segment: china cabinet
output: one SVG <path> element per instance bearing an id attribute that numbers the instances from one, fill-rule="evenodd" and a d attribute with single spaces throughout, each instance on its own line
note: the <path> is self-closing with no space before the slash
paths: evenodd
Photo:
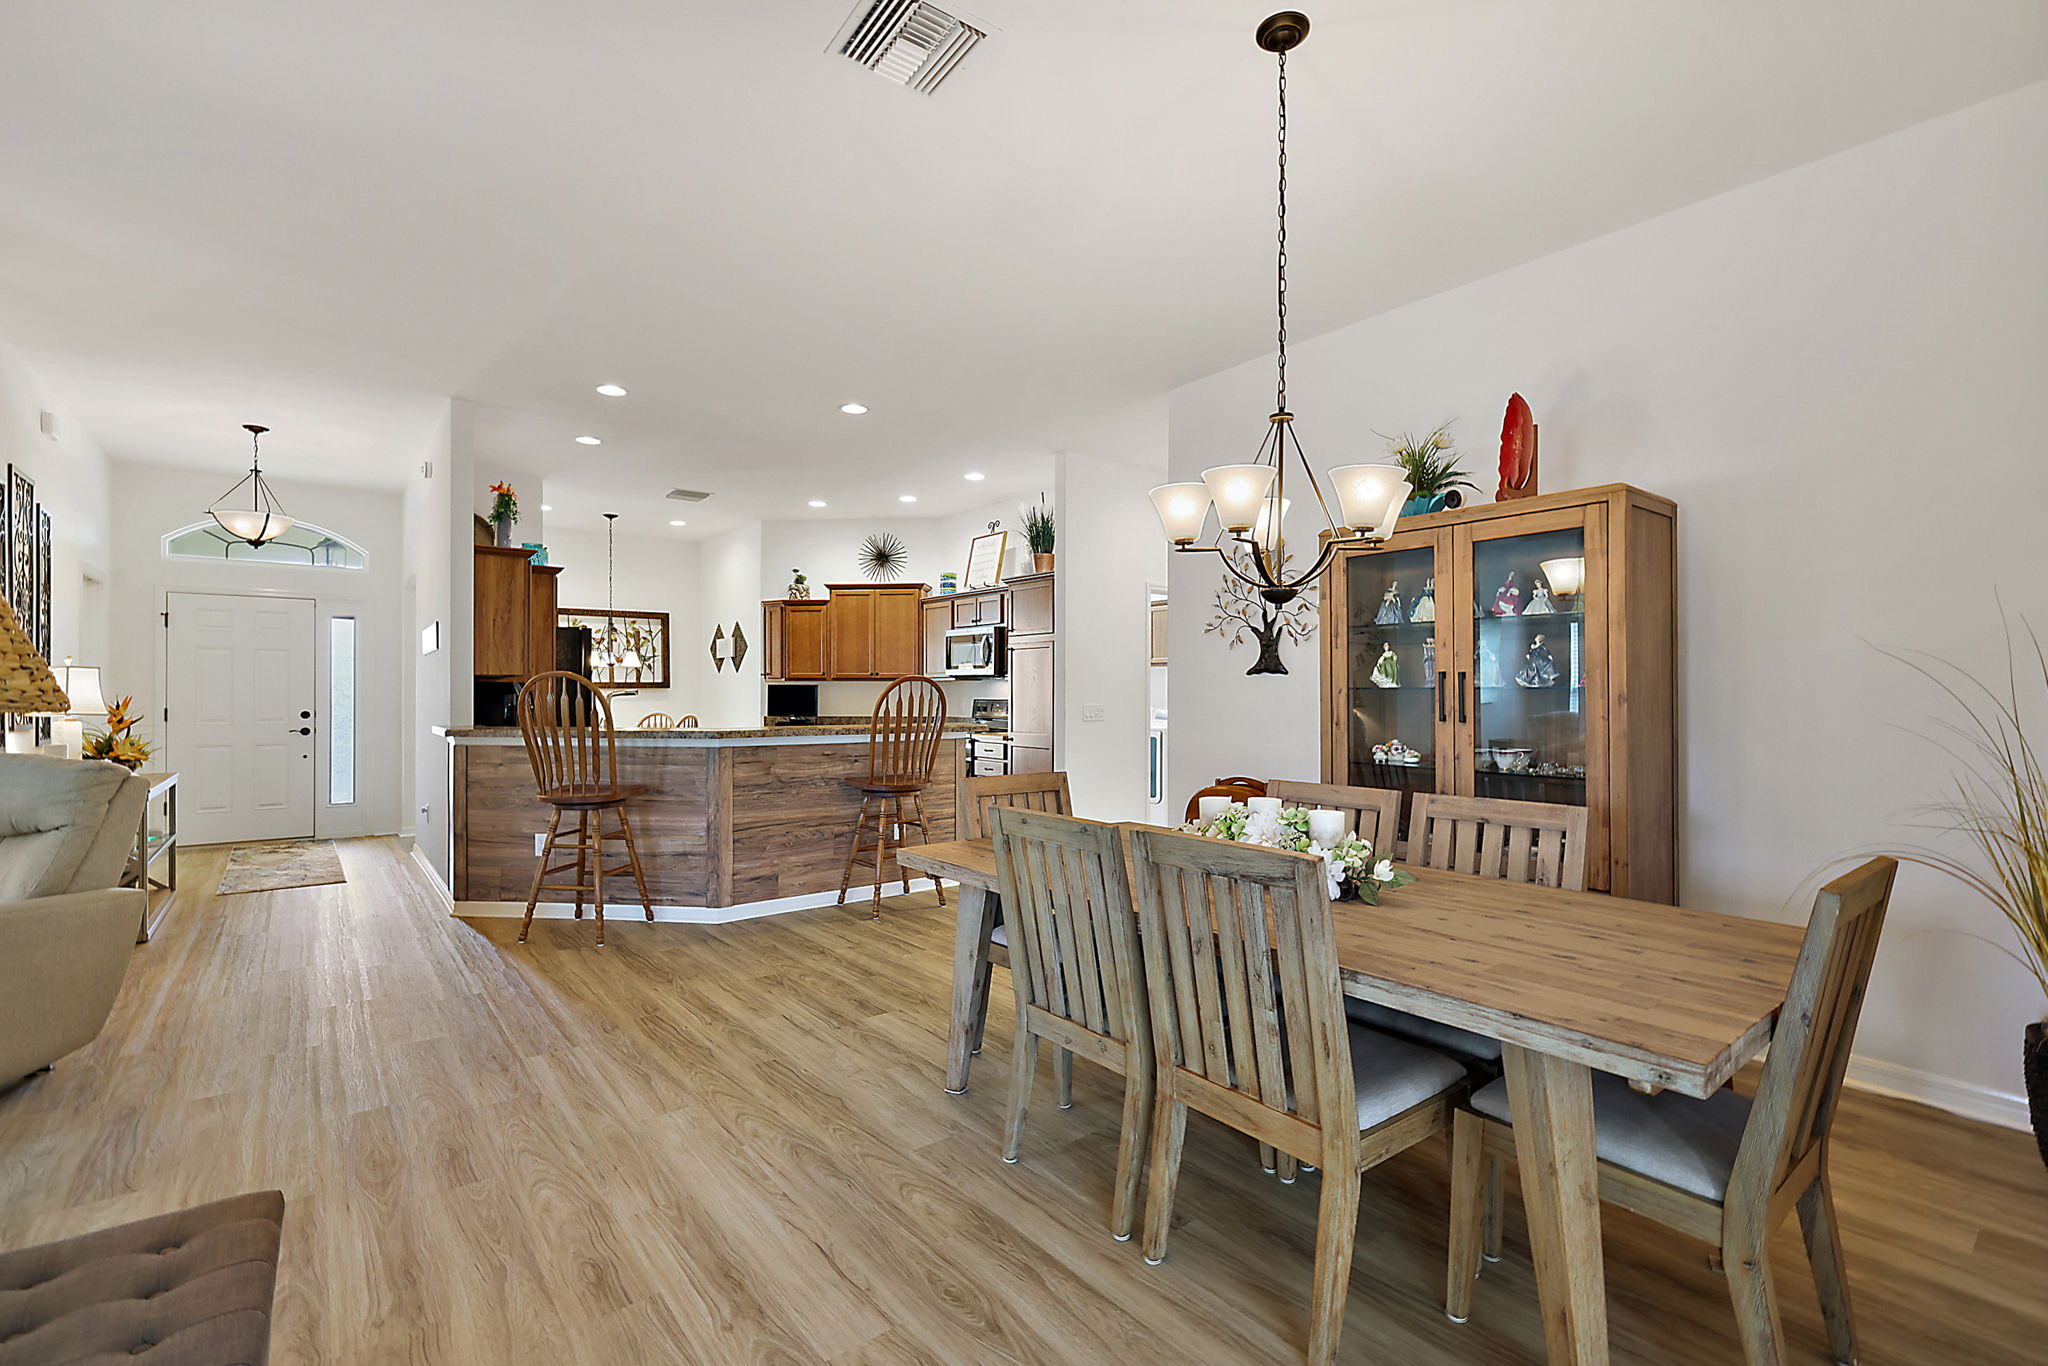
<path id="1" fill-rule="evenodd" d="M 1675 504 L 1620 484 L 1408 518 L 1381 547 L 1341 551 L 1323 578 L 1321 599 L 1324 782 L 1402 790 L 1578 805 L 1588 808 L 1587 887 L 1666 904 L 1676 900 Z M 1404 838 L 1412 800 L 1403 796 Z"/>

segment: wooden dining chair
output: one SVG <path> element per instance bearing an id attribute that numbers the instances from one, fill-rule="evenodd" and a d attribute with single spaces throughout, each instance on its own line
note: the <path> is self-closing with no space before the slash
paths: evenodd
<path id="1" fill-rule="evenodd" d="M 978 776 L 966 779 L 963 811 L 964 839 L 990 838 L 989 813 L 1000 807 L 1042 811 L 1061 816 L 1072 814 L 1068 780 L 1066 773 L 1057 771 L 1044 773 Z M 1007 923 L 999 915 L 987 943 L 981 946 L 975 987 L 976 1013 L 972 1034 L 974 1053 L 980 1052 L 986 1023 L 992 966 L 1011 966 Z M 1071 1055 L 1060 1049 L 1056 1068 L 1060 1079 L 1062 1107 L 1070 1103 Z"/>
<path id="2" fill-rule="evenodd" d="M 1121 1242 L 1131 1237 L 1153 1103 L 1155 1063 L 1145 977 L 1121 839 L 1116 826 L 1014 806 L 996 806 L 989 817 L 1012 952 L 1012 979 L 1016 1010 L 1011 1098 L 1003 1159 L 1017 1162 L 1042 1039 L 1069 1057 L 1076 1054 L 1126 1078 L 1110 1218 L 1111 1234 Z M 1072 1104 L 1069 1080 L 1062 1087 L 1062 1107 Z"/>
<path id="3" fill-rule="evenodd" d="M 668 730 L 675 729 L 677 725 L 676 719 L 665 712 L 652 712 L 643 716 L 639 723 L 639 728 L 645 730 Z"/>
<path id="4" fill-rule="evenodd" d="M 592 681 L 572 672 L 552 671 L 531 676 L 516 695 L 515 710 L 540 800 L 551 808 L 548 825 L 517 942 L 526 943 L 536 906 L 544 890 L 572 893 L 577 919 L 582 918 L 586 894 L 594 905 L 596 945 L 604 945 L 605 877 L 629 873 L 649 922 L 654 917 L 625 804 L 648 790 L 643 786 L 620 786 L 617 777 L 616 734 L 608 698 Z M 604 865 L 604 845 L 609 840 L 623 841 L 628 861 L 608 869 Z M 564 843 L 561 827 L 564 812 L 576 814 L 573 843 Z M 574 871 L 574 883 L 547 884 L 548 876 Z M 550 865 L 556 852 L 575 851 L 574 861 Z M 606 812 L 617 820 L 617 829 L 604 829 Z"/>
<path id="5" fill-rule="evenodd" d="M 863 795 L 836 903 L 843 906 L 854 869 L 864 858 L 872 864 L 874 875 L 871 917 L 878 919 L 886 868 L 895 849 L 902 847 L 904 830 L 915 826 L 921 843 L 927 840 L 928 828 L 921 798 L 934 767 L 946 719 L 946 699 L 938 684 L 928 677 L 913 675 L 897 679 L 878 698 L 871 717 L 867 775 L 843 779 Z M 938 877 L 930 876 L 941 904 L 946 900 Z M 899 868 L 906 892 L 912 876 Z"/>
<path id="6" fill-rule="evenodd" d="M 1671 1092 L 1643 1095 L 1611 1075 L 1595 1074 L 1592 1086 L 1600 1198 L 1713 1245 L 1726 1272 L 1747 1366 L 1782 1366 L 1783 1334 L 1767 1253 L 1770 1232 L 1795 1207 L 1799 1213 L 1834 1362 L 1854 1363 L 1856 1344 L 1828 1163 L 1830 1130 L 1897 868 L 1896 860 L 1880 857 L 1826 885 L 1817 897 L 1753 1101 L 1725 1088 L 1702 1101 Z M 1481 1257 L 1482 1203 L 1500 1198 L 1483 1190 L 1480 1165 L 1486 1156 L 1513 1158 L 1516 1149 L 1505 1083 L 1498 1081 L 1478 1091 L 1454 1119 L 1450 1256 L 1446 1308 L 1453 1321 L 1466 1321 Z"/>
<path id="7" fill-rule="evenodd" d="M 1333 1362 L 1347 1296 L 1362 1171 L 1444 1130 L 1467 1073 L 1459 1062 L 1427 1048 L 1346 1022 L 1323 861 L 1318 857 L 1139 827 L 1130 835 L 1158 1076 L 1148 1160 L 1145 1258 L 1156 1265 L 1165 1255 L 1188 1109 L 1192 1108 L 1322 1171 L 1308 1350 L 1312 1366 Z"/>
<path id="8" fill-rule="evenodd" d="M 1371 845 L 1377 856 L 1397 857 L 1401 791 L 1392 789 L 1273 779 L 1265 784 L 1265 795 L 1281 799 L 1287 806 L 1341 810 L 1349 814 L 1352 833 Z"/>
<path id="9" fill-rule="evenodd" d="M 1438 869 L 1584 891 L 1587 810 L 1579 806 L 1417 793 L 1411 813 L 1409 862 Z"/>
<path id="10" fill-rule="evenodd" d="M 1242 802 L 1249 797 L 1268 795 L 1265 780 L 1241 776 L 1219 777 L 1214 783 L 1191 794 L 1185 809 L 1184 821 L 1192 821 L 1197 817 L 1200 798 L 1210 796 L 1228 796 L 1233 802 Z"/>
<path id="11" fill-rule="evenodd" d="M 699 727 L 699 721 L 697 716 L 693 714 L 687 714 L 676 721 L 676 728 L 683 729 L 694 729 Z"/>

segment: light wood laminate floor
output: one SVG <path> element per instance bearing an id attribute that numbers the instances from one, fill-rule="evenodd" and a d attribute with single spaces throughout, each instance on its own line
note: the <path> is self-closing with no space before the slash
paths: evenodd
<path id="1" fill-rule="evenodd" d="M 273 1356 L 277 1363 L 1286 1363 L 1301 1359 L 1318 1177 L 1283 1187 L 1256 1169 L 1245 1141 L 1193 1117 L 1169 1261 L 1153 1269 L 1105 1231 L 1118 1106 L 1114 1080 L 1081 1064 L 1073 1111 L 1057 1111 L 1045 1078 L 1017 1167 L 997 1159 L 1008 1067 L 1006 979 L 970 1094 L 942 1094 L 952 915 L 923 894 L 891 903 L 881 923 L 830 909 L 709 929 L 614 919 L 608 949 L 592 948 L 588 923 L 538 921 L 531 945 L 515 946 L 516 920 L 449 919 L 395 840 L 342 843 L 347 885 L 214 897 L 224 849 L 189 853 L 177 907 L 135 961 L 105 1034 L 50 1074 L 0 1092 L 0 1247 L 20 1246 L 251 1189 L 281 1187 L 289 1199 Z M 2038 1366 L 2048 1339 L 2048 1179 L 2026 1136 L 1851 1092 L 1836 1131 L 1840 1211 L 1867 1366 Z M 1342 1360 L 1417 1366 L 1540 1362 L 1541 1337 L 1519 1204 L 1510 1198 L 1506 1261 L 1485 1270 L 1469 1325 L 1450 1325 L 1439 1310 L 1447 1212 L 1444 1152 L 1432 1143 L 1368 1174 Z M 1725 1290 L 1697 1246 L 1610 1209 L 1606 1247 L 1616 1362 L 1678 1366 L 1740 1362 Z M 1776 1251 L 1794 1364 L 1826 1359 L 1795 1223 Z"/>

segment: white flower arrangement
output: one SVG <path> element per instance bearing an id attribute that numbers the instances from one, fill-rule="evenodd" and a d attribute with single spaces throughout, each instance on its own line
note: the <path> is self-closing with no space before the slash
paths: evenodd
<path id="1" fill-rule="evenodd" d="M 1207 822 L 1190 822 L 1178 827 L 1183 833 L 1322 856 L 1331 900 L 1356 899 L 1371 905 L 1379 904 L 1381 892 L 1414 883 L 1415 877 L 1388 858 L 1377 858 L 1370 843 L 1348 833 L 1333 846 L 1317 845 L 1310 835 L 1309 809 L 1296 807 L 1284 808 L 1272 817 L 1256 817 L 1246 805 L 1232 803 Z"/>

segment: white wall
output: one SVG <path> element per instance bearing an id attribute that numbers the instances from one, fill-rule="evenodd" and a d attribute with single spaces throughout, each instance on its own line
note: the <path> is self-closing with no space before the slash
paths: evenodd
<path id="1" fill-rule="evenodd" d="M 1076 814 L 1100 820 L 1144 820 L 1150 815 L 1148 754 L 1151 682 L 1149 620 L 1152 584 L 1165 582 L 1167 552 L 1147 491 L 1165 479 L 1163 450 L 1158 465 L 1149 466 L 1065 453 L 1056 462 L 1057 729 L 1055 763 L 1067 772 Z"/>
<path id="2" fill-rule="evenodd" d="M 1624 480 L 1676 499 L 1679 515 L 1683 766 L 1682 900 L 1690 906 L 1782 919 L 1802 917 L 1816 869 L 1855 848 L 1920 842 L 1912 809 L 1943 792 L 1949 763 L 1896 726 L 1925 732 L 1942 712 L 1937 695 L 1874 646 L 1921 649 L 1991 677 L 2004 665 L 1995 590 L 2041 625 L 2048 467 L 2037 431 L 2048 361 L 2048 84 L 2037 85 L 1302 344 L 1289 365 L 1303 445 L 1326 467 L 1382 449 L 1374 436 L 1453 417 L 1478 479 L 1493 486 L 1492 434 L 1509 391 L 1523 392 L 1542 426 L 1542 482 L 1549 490 Z M 2018 1123 L 2020 1028 L 2044 1012 L 2039 990 L 1992 944 L 2005 930 L 1990 908 L 1932 874 L 1904 870 L 1858 1043 L 1860 1075 Z M 1318 682 L 1311 646 L 1289 648 L 1289 677 L 1243 678 L 1244 657 L 1200 633 L 1219 570 L 1176 556 L 1172 583 L 1173 763 L 1179 789 L 1217 772 L 1317 773 Z M 1271 403 L 1269 359 L 1186 385 L 1171 397 L 1170 451 L 1175 479 L 1247 453 L 1235 440 Z"/>
<path id="3" fill-rule="evenodd" d="M 618 611 L 667 611 L 670 631 L 670 689 L 641 688 L 629 695 L 613 695 L 614 720 L 621 727 L 637 725 L 642 716 L 659 711 L 677 717 L 696 713 L 702 723 L 707 688 L 703 675 L 711 671 L 707 647 L 711 626 L 702 621 L 704 591 L 698 543 L 660 536 L 618 535 L 612 591 Z M 570 530 L 558 525 L 547 534 L 550 563 L 563 567 L 557 579 L 558 603 L 563 608 L 604 608 L 607 599 L 606 538 L 602 531 Z M 753 620 L 748 622 L 751 664 L 758 629 Z"/>
<path id="4" fill-rule="evenodd" d="M 416 836 L 417 851 L 446 887 L 452 884 L 448 798 L 448 748 L 434 728 L 467 724 L 473 716 L 472 628 L 473 560 L 470 418 L 463 401 L 451 402 L 448 417 L 422 455 L 421 473 L 409 480 L 403 493 L 404 593 L 409 610 L 404 627 L 406 674 L 412 685 L 412 706 L 406 727 L 413 739 L 404 783 L 409 794 L 406 823 Z M 426 652 L 423 637 L 432 630 L 436 648 Z"/>
<path id="5" fill-rule="evenodd" d="M 102 681 L 111 695 L 134 694 L 145 721 L 138 729 L 161 745 L 165 740 L 165 599 L 173 591 L 314 598 L 320 698 L 328 695 L 327 624 L 337 616 L 357 619 L 356 801 L 340 807 L 327 803 L 327 748 L 317 751 L 315 829 L 324 838 L 397 832 L 404 823 L 402 791 L 404 698 L 402 686 L 403 567 L 402 500 L 398 491 L 324 485 L 265 474 L 288 513 L 356 543 L 366 554 L 363 570 L 171 558 L 161 552 L 162 537 L 205 519 L 205 509 L 234 482 L 235 475 L 124 461 L 114 464 L 114 568 L 111 607 L 115 630 Z M 175 766 L 180 757 L 166 746 L 165 760 Z"/>
<path id="6" fill-rule="evenodd" d="M 0 338 L 0 465 L 14 465 L 33 479 L 37 501 L 50 510 L 52 526 L 52 652 L 55 663 L 72 654 L 82 664 L 105 660 L 113 632 L 107 595 L 113 566 L 109 459 L 48 390 L 19 354 Z M 42 434 L 40 416 L 46 410 L 56 414 L 57 437 Z"/>
<path id="7" fill-rule="evenodd" d="M 751 644 L 747 658 L 739 668 L 712 669 L 708 655 L 699 652 L 706 662 L 701 678 L 704 702 L 698 713 L 705 727 L 754 727 L 762 721 L 762 663 L 765 648 L 757 638 L 762 622 L 763 524 L 750 523 L 700 543 L 700 570 L 703 582 L 702 611 L 698 619 L 700 632 L 707 637 L 714 624 L 744 623 Z"/>

